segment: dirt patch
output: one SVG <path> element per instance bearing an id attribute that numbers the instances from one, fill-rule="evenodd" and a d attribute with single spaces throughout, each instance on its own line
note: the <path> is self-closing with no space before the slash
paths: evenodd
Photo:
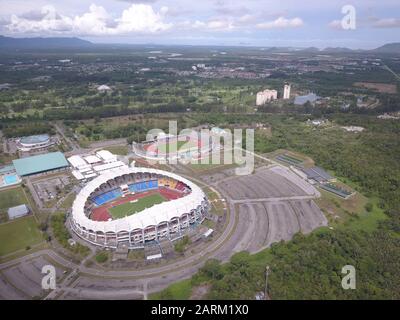
<path id="1" fill-rule="evenodd" d="M 359 82 L 357 82 L 353 84 L 353 86 L 363 88 L 374 90 L 379 92 L 382 93 L 396 94 L 397 93 L 397 89 L 396 85 L 391 84 L 379 83 Z"/>

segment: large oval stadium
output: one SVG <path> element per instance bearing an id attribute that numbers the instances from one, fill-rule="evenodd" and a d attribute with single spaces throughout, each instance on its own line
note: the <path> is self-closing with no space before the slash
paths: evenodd
<path id="1" fill-rule="evenodd" d="M 204 219 L 208 212 L 208 201 L 205 194 L 197 185 L 182 177 L 172 173 L 160 170 L 145 168 L 118 168 L 107 172 L 89 182 L 78 194 L 73 204 L 70 222 L 71 227 L 78 236 L 91 243 L 102 247 L 117 248 L 121 243 L 131 248 L 141 248 L 147 243 L 166 239 L 173 240 L 181 238 L 187 229 L 199 225 Z"/>

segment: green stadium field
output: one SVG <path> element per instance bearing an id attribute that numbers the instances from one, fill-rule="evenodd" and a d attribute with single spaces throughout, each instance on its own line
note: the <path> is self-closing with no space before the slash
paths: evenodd
<path id="1" fill-rule="evenodd" d="M 167 201 L 164 197 L 157 193 L 158 194 L 153 194 L 139 199 L 135 202 L 127 202 L 108 209 L 108 210 L 111 215 L 113 219 L 117 219 L 125 217 L 136 213 L 142 211 L 147 208 L 149 208 L 155 205 Z"/>
<path id="2" fill-rule="evenodd" d="M 6 223 L 0 224 L 0 257 L 14 252 L 20 250 L 24 250 L 28 246 L 32 246 L 40 243 L 44 241 L 41 233 L 38 228 L 37 224 L 33 216 L 26 217 L 20 218 Z"/>
<path id="3" fill-rule="evenodd" d="M 171 142 L 170 145 L 167 143 L 157 143 L 157 147 L 159 152 L 164 153 L 168 152 L 170 153 L 174 152 L 181 151 L 181 152 L 189 149 L 197 147 L 197 141 L 189 140 L 191 141 L 178 141 L 177 144 Z"/>

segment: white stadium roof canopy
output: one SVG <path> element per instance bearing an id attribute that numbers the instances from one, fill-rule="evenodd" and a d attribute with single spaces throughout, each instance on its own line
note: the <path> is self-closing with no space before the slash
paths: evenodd
<path id="1" fill-rule="evenodd" d="M 173 218 L 180 217 L 185 214 L 198 207 L 203 202 L 206 197 L 204 193 L 197 185 L 182 177 L 172 173 L 160 170 L 145 168 L 135 168 L 123 167 L 108 171 L 91 181 L 80 191 L 75 200 L 72 207 L 72 217 L 79 225 L 95 232 L 100 231 L 105 233 L 110 232 L 131 231 L 135 229 L 143 229 L 149 226 L 157 225 L 165 221 L 169 221 Z M 184 183 L 190 187 L 192 192 L 184 197 L 155 205 L 140 212 L 120 219 L 109 221 L 95 221 L 90 219 L 85 215 L 84 208 L 86 201 L 95 190 L 102 184 L 121 175 L 132 173 L 152 173 L 167 176 Z"/>

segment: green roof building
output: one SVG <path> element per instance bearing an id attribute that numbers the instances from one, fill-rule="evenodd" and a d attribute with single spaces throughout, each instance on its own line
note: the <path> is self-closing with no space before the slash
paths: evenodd
<path id="1" fill-rule="evenodd" d="M 64 156 L 61 152 L 46 153 L 48 154 L 39 155 L 13 160 L 13 164 L 18 175 L 21 176 L 27 176 L 46 172 L 50 171 L 64 168 L 69 166 L 68 162 Z"/>

